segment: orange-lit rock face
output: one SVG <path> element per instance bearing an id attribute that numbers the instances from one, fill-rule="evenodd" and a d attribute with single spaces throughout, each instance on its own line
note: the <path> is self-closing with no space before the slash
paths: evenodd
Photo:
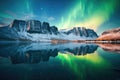
<path id="1" fill-rule="evenodd" d="M 120 28 L 117 28 L 103 32 L 101 36 L 98 38 L 96 39 L 99 40 L 120 40 Z"/>
<path id="2" fill-rule="evenodd" d="M 105 31 L 101 34 L 103 35 L 111 33 L 118 33 L 119 32 L 120 34 L 120 27 L 118 28 L 113 29 L 111 30 Z"/>
<path id="3" fill-rule="evenodd" d="M 100 47 L 107 51 L 113 52 L 120 53 L 120 44 L 98 44 Z"/>
<path id="4" fill-rule="evenodd" d="M 30 24 L 27 28 L 27 31 L 31 30 L 30 29 Z"/>
<path id="5" fill-rule="evenodd" d="M 120 40 L 120 33 L 111 33 L 103 35 L 96 39 L 99 40 Z"/>

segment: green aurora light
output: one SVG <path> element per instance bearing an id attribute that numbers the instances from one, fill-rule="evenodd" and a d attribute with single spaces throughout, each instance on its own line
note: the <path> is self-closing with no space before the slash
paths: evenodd
<path id="1" fill-rule="evenodd" d="M 58 27 L 60 29 L 70 28 L 77 27 L 83 27 L 90 28 L 96 30 L 100 33 L 105 29 L 106 30 L 110 28 L 119 27 L 120 23 L 119 22 L 120 5 L 120 1 L 118 0 L 16 0 L 2 0 L 0 4 L 0 25 L 7 25 L 11 23 L 14 19 L 26 20 L 31 19 L 36 20 L 45 21 L 50 23 L 50 25 L 54 25 Z M 109 25 L 110 23 L 110 27 Z M 50 19 L 51 18 L 53 19 Z"/>
<path id="2" fill-rule="evenodd" d="M 68 54 L 58 53 L 58 56 L 57 57 L 61 62 L 63 66 L 71 70 L 71 72 L 72 70 L 74 74 L 77 75 L 78 80 L 86 80 L 87 77 L 86 70 L 89 70 L 89 74 L 92 76 L 95 76 L 99 74 L 100 76 L 101 74 L 101 76 L 103 75 L 106 75 L 106 72 L 105 71 L 110 68 L 111 64 L 110 66 L 110 63 L 105 60 L 101 57 L 99 56 L 97 52 L 91 54 L 89 54 L 82 56 L 78 56 L 70 54 Z M 95 75 L 93 75 L 93 73 L 98 73 Z M 105 73 L 103 74 L 102 74 L 100 73 Z"/>
<path id="3" fill-rule="evenodd" d="M 118 4 L 116 0 L 99 0 L 101 1 L 97 0 L 77 0 L 74 6 L 72 6 L 70 10 L 65 13 L 65 15 L 61 17 L 61 21 L 59 25 L 60 26 L 62 27 L 60 28 L 68 28 L 80 26 L 83 27 L 91 28 L 96 30 L 97 28 L 98 27 L 106 21 L 109 20 L 110 16 L 114 13 L 114 11 L 117 7 Z"/>

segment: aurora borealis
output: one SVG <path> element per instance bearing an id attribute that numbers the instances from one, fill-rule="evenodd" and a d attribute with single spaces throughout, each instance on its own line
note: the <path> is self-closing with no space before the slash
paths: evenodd
<path id="1" fill-rule="evenodd" d="M 120 25 L 120 15 L 119 17 L 120 11 L 120 1 L 118 0 L 1 0 L 0 3 L 0 26 L 9 24 L 15 19 L 23 19 L 21 20 L 33 19 L 42 21 L 46 21 L 50 23 L 50 25 L 54 25 L 58 27 L 59 29 L 77 27 L 82 27 L 91 28 L 95 30 L 97 30 L 98 33 L 100 33 L 105 30 L 116 27 L 119 27 Z"/>
<path id="2" fill-rule="evenodd" d="M 57 57 L 61 62 L 63 66 L 71 70 L 77 77 L 77 79 L 75 80 L 87 80 L 87 70 L 89 70 L 89 71 L 88 75 L 89 73 L 91 76 L 95 76 L 99 77 L 100 75 L 102 76 L 103 75 L 106 75 L 106 71 L 110 68 L 111 65 L 96 52 L 91 54 L 83 55 L 85 56 L 80 55 L 76 55 L 68 54 L 61 53 L 59 52 Z M 100 74 L 102 73 L 100 72 L 104 72 L 102 75 Z M 94 74 L 92 73 L 98 73 L 96 74 L 92 75 Z"/>

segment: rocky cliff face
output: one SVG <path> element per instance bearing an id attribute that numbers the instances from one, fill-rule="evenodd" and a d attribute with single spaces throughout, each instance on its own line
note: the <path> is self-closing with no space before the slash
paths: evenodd
<path id="1" fill-rule="evenodd" d="M 10 25 L 6 26 L 0 28 L 0 40 L 29 40 L 30 39 L 27 35 L 26 30 L 27 32 L 27 25 L 26 21 L 22 20 L 14 20 Z"/>
<path id="2" fill-rule="evenodd" d="M 57 35 L 58 34 L 58 30 L 57 27 L 53 26 L 51 28 L 48 22 L 45 22 L 41 23 L 40 21 L 36 20 L 31 20 L 27 22 L 29 28 L 28 31 L 30 33 L 35 33 L 48 34 L 56 34 Z"/>
<path id="3" fill-rule="evenodd" d="M 103 32 L 102 35 L 105 35 L 111 33 L 120 33 L 120 27 L 118 28 L 116 28 L 109 30 Z"/>
<path id="4" fill-rule="evenodd" d="M 50 26 L 48 22 L 41 22 L 37 20 L 30 20 L 26 21 L 22 20 L 14 20 L 11 24 L 5 27 L 0 28 L 0 39 L 7 39 L 7 38 L 15 40 L 29 40 L 36 41 L 45 40 L 43 41 L 47 40 L 56 39 L 73 40 L 81 40 L 96 39 L 98 37 L 96 33 L 91 29 L 87 29 L 82 27 L 75 27 L 72 29 L 66 30 L 62 30 L 58 31 L 58 28 L 55 26 Z"/>
<path id="5" fill-rule="evenodd" d="M 28 28 L 27 31 L 30 33 L 42 33 L 40 32 L 42 28 L 41 26 L 41 22 L 36 20 L 29 20 L 28 22 L 27 20 L 27 24 Z"/>
<path id="6" fill-rule="evenodd" d="M 95 31 L 91 29 L 87 29 L 83 27 L 75 27 L 72 29 L 64 30 L 66 29 L 62 30 L 61 31 L 61 32 L 67 35 L 73 35 L 79 37 L 85 37 L 83 38 L 87 37 L 85 38 L 90 38 L 94 39 L 98 37 L 98 36 Z"/>
<path id="7" fill-rule="evenodd" d="M 106 31 L 104 31 L 100 37 L 96 39 L 99 40 L 120 40 L 120 27 L 118 28 L 113 29 Z"/>
<path id="8" fill-rule="evenodd" d="M 15 20 L 10 24 L 9 28 L 10 27 L 13 29 L 18 32 L 23 32 L 27 31 L 27 25 L 26 21 L 22 20 Z"/>

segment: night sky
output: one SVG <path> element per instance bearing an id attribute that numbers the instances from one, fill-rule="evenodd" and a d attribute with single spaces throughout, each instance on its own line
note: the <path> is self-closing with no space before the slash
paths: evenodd
<path id="1" fill-rule="evenodd" d="M 15 19 L 27 20 L 31 19 L 49 22 L 51 24 L 49 25 L 54 25 L 58 27 L 59 29 L 77 27 L 83 27 L 90 28 L 96 30 L 98 34 L 99 34 L 104 31 L 110 29 L 120 27 L 120 0 L 0 0 L 0 26 L 9 24 Z"/>

